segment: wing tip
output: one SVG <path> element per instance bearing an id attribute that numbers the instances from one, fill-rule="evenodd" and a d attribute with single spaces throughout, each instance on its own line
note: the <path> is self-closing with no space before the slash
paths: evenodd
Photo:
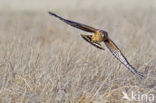
<path id="1" fill-rule="evenodd" d="M 146 76 L 141 72 L 137 72 L 137 73 L 140 77 L 144 78 Z"/>
<path id="2" fill-rule="evenodd" d="M 58 16 L 54 13 L 50 11 L 48 11 L 49 14 L 56 17 Z"/>
<path id="3" fill-rule="evenodd" d="M 126 65 L 126 67 L 134 74 L 136 74 L 141 77 L 144 78 L 146 76 L 141 72 L 137 71 L 136 68 L 135 68 L 131 65 L 129 64 L 128 68 Z"/>

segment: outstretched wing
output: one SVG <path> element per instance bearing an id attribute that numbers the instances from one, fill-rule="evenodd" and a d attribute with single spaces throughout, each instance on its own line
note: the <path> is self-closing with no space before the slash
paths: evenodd
<path id="1" fill-rule="evenodd" d="M 81 37 L 92 45 L 100 49 L 105 50 L 101 45 L 100 43 L 92 42 L 91 37 L 93 35 L 82 35 L 81 33 Z"/>
<path id="2" fill-rule="evenodd" d="M 95 32 L 98 30 L 94 28 L 84 24 L 79 23 L 65 19 L 59 16 L 54 13 L 50 12 L 48 12 L 49 14 L 55 17 L 60 19 L 62 21 L 76 28 L 83 30 L 87 32 Z"/>
<path id="3" fill-rule="evenodd" d="M 111 39 L 108 38 L 108 39 L 104 41 L 105 44 L 112 54 L 123 64 L 133 73 L 135 74 L 135 73 L 141 76 L 142 77 L 144 77 L 144 75 L 136 70 L 131 64 L 130 66 L 130 64 L 126 58 L 120 50 Z"/>

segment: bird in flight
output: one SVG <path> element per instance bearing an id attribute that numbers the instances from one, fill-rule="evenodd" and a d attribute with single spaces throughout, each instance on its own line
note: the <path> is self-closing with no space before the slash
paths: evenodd
<path id="1" fill-rule="evenodd" d="M 140 72 L 137 71 L 128 61 L 121 51 L 113 41 L 108 37 L 108 33 L 106 31 L 94 28 L 90 26 L 84 24 L 69 20 L 63 18 L 59 16 L 54 13 L 50 12 L 47 12 L 51 15 L 59 19 L 67 24 L 71 26 L 82 30 L 87 32 L 94 33 L 93 35 L 82 35 L 81 33 L 81 37 L 92 45 L 102 50 L 105 50 L 103 46 L 99 43 L 104 42 L 106 46 L 109 50 L 115 57 L 118 60 L 130 70 L 133 74 L 137 74 L 142 77 L 144 77 L 144 75 Z"/>

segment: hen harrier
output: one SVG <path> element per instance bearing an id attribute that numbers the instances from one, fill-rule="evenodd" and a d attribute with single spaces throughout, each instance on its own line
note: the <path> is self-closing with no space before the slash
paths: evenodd
<path id="1" fill-rule="evenodd" d="M 144 75 L 136 70 L 128 61 L 121 51 L 116 45 L 108 36 L 107 32 L 103 30 L 97 29 L 94 28 L 84 24 L 79 23 L 65 19 L 59 16 L 54 13 L 50 12 L 47 12 L 51 15 L 70 25 L 74 27 L 82 30 L 87 32 L 94 33 L 94 35 L 81 35 L 82 38 L 94 46 L 100 49 L 104 50 L 104 49 L 100 43 L 100 42 L 104 42 L 106 46 L 113 55 L 124 65 L 133 73 L 135 74 L 135 73 L 142 77 L 144 77 Z"/>

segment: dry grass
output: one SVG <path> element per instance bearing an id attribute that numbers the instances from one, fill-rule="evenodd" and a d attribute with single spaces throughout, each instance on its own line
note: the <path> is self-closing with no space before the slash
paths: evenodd
<path id="1" fill-rule="evenodd" d="M 62 13 L 58 12 L 58 14 L 70 19 L 83 22 L 89 25 L 103 29 L 108 31 L 110 36 L 123 52 L 133 66 L 137 68 L 138 71 L 144 72 L 147 76 L 146 78 L 139 78 L 133 74 L 116 60 L 107 49 L 104 52 L 90 45 L 81 38 L 79 34 L 85 32 L 72 28 L 48 15 L 48 13 L 42 14 L 44 13 L 19 13 L 13 14 L 4 13 L 0 17 L 0 84 L 0 102 L 3 103 L 45 103 L 128 103 L 128 101 L 121 98 L 123 96 L 122 91 L 127 92 L 129 96 L 133 90 L 142 93 L 151 93 L 156 94 L 156 42 L 156 28 L 155 30 L 156 22 L 156 12 L 140 10 L 123 11 L 119 11 L 115 13 L 104 11 L 83 11 L 83 14 L 80 10 Z"/>

